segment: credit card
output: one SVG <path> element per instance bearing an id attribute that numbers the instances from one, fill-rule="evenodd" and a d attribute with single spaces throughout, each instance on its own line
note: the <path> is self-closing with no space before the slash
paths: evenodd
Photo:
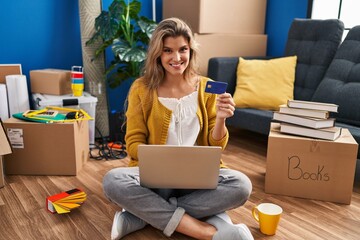
<path id="1" fill-rule="evenodd" d="M 226 92 L 227 84 L 226 82 L 212 81 L 207 81 L 206 85 L 205 92 L 209 93 L 218 94 L 222 94 Z"/>

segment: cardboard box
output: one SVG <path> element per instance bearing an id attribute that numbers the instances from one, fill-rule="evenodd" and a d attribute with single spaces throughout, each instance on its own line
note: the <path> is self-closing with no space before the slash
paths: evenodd
<path id="1" fill-rule="evenodd" d="M 33 93 L 39 93 L 57 95 L 61 95 L 68 94 L 72 93 L 71 84 L 71 71 L 67 70 L 55 69 L 44 69 L 42 70 L 34 70 L 30 71 L 30 75 L 31 91 Z"/>
<path id="2" fill-rule="evenodd" d="M 4 179 L 3 160 L 3 155 L 9 154 L 12 152 L 9 141 L 5 132 L 2 122 L 0 118 L 0 188 L 4 186 L 5 182 Z"/>
<path id="3" fill-rule="evenodd" d="M 278 129 L 279 125 L 273 123 L 271 129 L 268 141 L 268 146 L 266 167 L 265 192 L 290 196 L 319 200 L 350 204 L 352 195 L 358 147 L 357 143 L 347 129 L 343 129 L 340 137 L 334 141 L 329 141 L 281 134 Z"/>
<path id="4" fill-rule="evenodd" d="M 195 34 L 195 39 L 199 44 L 199 73 L 202 75 L 207 76 L 208 66 L 208 62 L 210 58 L 215 57 L 236 57 L 243 56 L 241 57 L 252 56 L 266 56 L 267 42 L 267 35 L 254 35 L 232 34 Z"/>
<path id="5" fill-rule="evenodd" d="M 222 1 L 218 0 L 163 0 L 163 18 L 177 17 L 185 21 L 190 26 L 194 33 L 224 33 L 259 34 L 264 34 L 267 0 L 226 0 Z"/>
<path id="6" fill-rule="evenodd" d="M 12 118 L 10 118 L 3 123 L 13 149 L 13 153 L 5 156 L 4 161 L 5 174 L 43 175 L 76 175 L 87 161 L 89 157 L 89 144 L 88 121 L 83 121 L 47 124 L 24 121 Z"/>

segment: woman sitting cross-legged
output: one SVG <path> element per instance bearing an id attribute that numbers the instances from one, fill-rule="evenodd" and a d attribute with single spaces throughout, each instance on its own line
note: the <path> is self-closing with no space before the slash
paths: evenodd
<path id="1" fill-rule="evenodd" d="M 196 73 L 197 46 L 190 29 L 182 20 L 175 18 L 171 18 L 161 21 L 155 30 L 150 41 L 147 58 L 145 63 L 143 76 L 136 80 L 132 85 L 128 96 L 126 140 L 127 150 L 131 158 L 129 167 L 112 169 L 104 177 L 103 184 L 105 195 L 113 202 L 125 210 L 115 213 L 111 234 L 111 239 L 119 239 L 128 234 L 143 228 L 148 224 L 160 230 L 167 236 L 171 236 L 175 231 L 197 239 L 212 239 L 217 240 L 254 239 L 246 225 L 242 224 L 234 225 L 224 212 L 242 206 L 250 196 L 252 189 L 252 185 L 248 177 L 242 173 L 228 168 L 221 161 L 217 188 L 192 190 L 178 189 L 151 189 L 141 186 L 139 180 L 138 156 L 137 149 L 140 144 L 151 144 L 215 146 L 226 147 L 229 135 L 225 124 L 226 118 L 232 117 L 235 108 L 232 96 L 226 92 L 218 95 L 204 92 L 206 82 L 211 80 Z"/>

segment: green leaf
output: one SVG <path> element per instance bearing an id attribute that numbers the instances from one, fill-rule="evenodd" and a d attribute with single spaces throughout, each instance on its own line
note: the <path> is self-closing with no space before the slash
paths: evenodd
<path id="1" fill-rule="evenodd" d="M 125 2 L 122 0 L 114 0 L 110 6 L 109 7 L 109 12 L 112 17 L 117 19 L 120 20 L 122 15 L 124 15 L 126 6 Z"/>
<path id="2" fill-rule="evenodd" d="M 130 46 L 127 42 L 123 41 L 120 39 L 115 39 L 112 48 L 114 55 L 118 56 L 121 61 L 130 62 L 141 62 L 145 60 L 146 56 L 146 51 L 139 46 Z"/>
<path id="3" fill-rule="evenodd" d="M 118 23 L 116 19 L 112 18 L 108 12 L 104 11 L 102 11 L 102 12 L 95 20 L 95 29 L 100 36 L 106 41 L 110 39 L 113 39 L 116 34 L 118 30 Z"/>
<path id="4" fill-rule="evenodd" d="M 95 52 L 95 56 L 97 57 L 105 51 L 107 47 L 111 45 L 112 43 L 112 41 L 103 41 L 103 43 L 99 46 L 97 48 Z"/>
<path id="5" fill-rule="evenodd" d="M 138 47 L 134 47 L 130 49 L 124 54 L 124 61 L 131 62 L 141 62 L 145 60 L 146 56 L 146 51 Z"/>
<path id="6" fill-rule="evenodd" d="M 141 17 L 141 18 L 138 22 L 138 24 L 141 30 L 147 35 L 149 39 L 151 38 L 152 34 L 157 26 L 158 25 L 154 22 L 147 19 L 143 17 Z"/>
<path id="7" fill-rule="evenodd" d="M 128 6 L 129 6 L 129 10 L 130 18 L 136 20 L 139 18 L 139 14 L 141 9 L 141 3 L 137 0 L 132 0 L 134 1 L 130 2 Z"/>

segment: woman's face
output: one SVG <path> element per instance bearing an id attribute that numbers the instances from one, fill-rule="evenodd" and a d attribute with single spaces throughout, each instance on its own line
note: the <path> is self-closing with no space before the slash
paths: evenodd
<path id="1" fill-rule="evenodd" d="M 182 75 L 189 64 L 190 56 L 190 49 L 188 41 L 182 36 L 176 37 L 168 37 L 164 39 L 163 48 L 162 53 L 160 57 L 161 59 L 161 63 L 165 70 L 166 74 L 175 75 Z"/>

